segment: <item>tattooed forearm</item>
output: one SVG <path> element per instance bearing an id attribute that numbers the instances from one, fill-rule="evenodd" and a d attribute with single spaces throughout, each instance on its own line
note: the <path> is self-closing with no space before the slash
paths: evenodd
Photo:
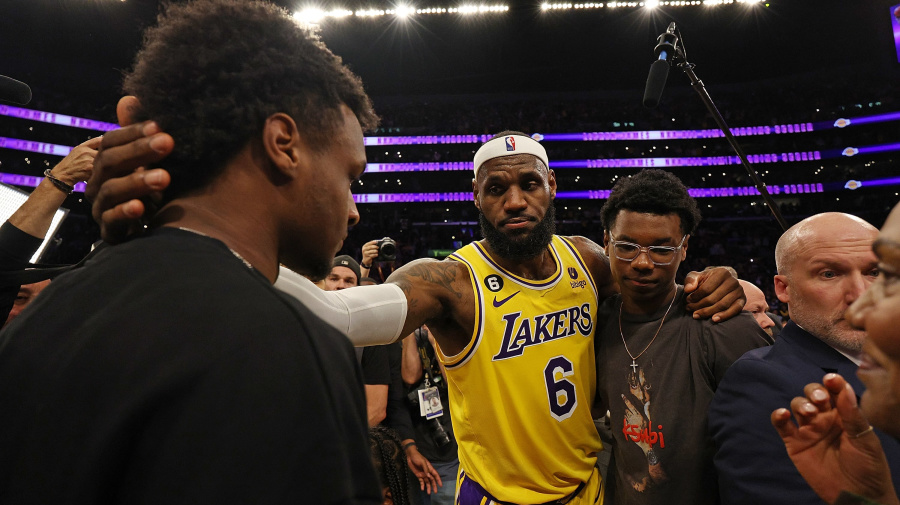
<path id="1" fill-rule="evenodd" d="M 436 287 L 443 293 L 461 299 L 463 294 L 459 291 L 455 285 L 460 270 L 458 265 L 449 262 L 433 261 L 417 261 L 409 264 L 392 274 L 389 281 L 397 284 L 404 292 L 411 304 L 417 299 L 416 292 L 423 288 L 429 291 Z M 426 283 L 431 286 L 423 286 L 422 283 Z"/>

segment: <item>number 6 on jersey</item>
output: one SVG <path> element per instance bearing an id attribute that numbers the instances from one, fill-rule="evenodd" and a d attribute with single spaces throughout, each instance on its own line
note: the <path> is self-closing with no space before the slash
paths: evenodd
<path id="1" fill-rule="evenodd" d="M 574 367 L 571 361 L 563 356 L 558 356 L 550 359 L 544 370 L 545 381 L 551 415 L 560 422 L 570 417 L 577 406 L 576 386 L 566 378 L 574 374 Z"/>

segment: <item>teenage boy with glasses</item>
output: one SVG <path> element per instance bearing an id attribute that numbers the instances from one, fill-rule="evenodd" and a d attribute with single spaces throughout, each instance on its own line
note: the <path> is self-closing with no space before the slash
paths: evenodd
<path id="1" fill-rule="evenodd" d="M 719 324 L 693 319 L 684 309 L 683 287 L 674 282 L 677 269 L 686 256 L 690 236 L 700 219 L 698 207 L 681 182 L 672 174 L 659 170 L 647 170 L 617 183 L 601 212 L 605 245 L 613 278 L 621 293 L 610 298 L 600 307 L 599 321 L 607 320 L 597 339 L 598 397 L 602 413 L 608 410 L 614 440 L 615 504 L 702 504 L 718 502 L 717 480 L 712 462 L 714 447 L 706 432 L 706 411 L 720 379 L 729 365 L 746 351 L 772 343 L 752 317 L 745 313 Z"/>

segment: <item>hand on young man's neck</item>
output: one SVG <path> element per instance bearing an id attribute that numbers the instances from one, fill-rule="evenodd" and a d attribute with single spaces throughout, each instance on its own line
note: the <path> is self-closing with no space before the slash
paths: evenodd
<path id="1" fill-rule="evenodd" d="M 175 199 L 158 212 L 151 223 L 153 227 L 168 227 L 183 228 L 221 241 L 234 252 L 274 283 L 278 272 L 278 240 L 270 207 L 271 199 L 265 196 L 266 187 L 265 180 L 258 179 L 261 175 L 254 174 L 255 167 L 237 166 L 243 154 L 239 154 L 237 158 L 207 187 Z M 240 187 L 244 197 L 234 198 L 235 192 L 229 188 Z"/>

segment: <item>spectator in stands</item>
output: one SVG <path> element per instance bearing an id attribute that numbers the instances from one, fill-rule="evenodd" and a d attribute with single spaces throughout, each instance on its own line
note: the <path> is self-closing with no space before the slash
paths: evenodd
<path id="1" fill-rule="evenodd" d="M 769 307 L 764 294 L 756 285 L 744 280 L 739 280 L 747 300 L 744 306 L 744 311 L 750 312 L 761 328 L 771 336 L 774 336 L 775 323 L 767 314 Z"/>
<path id="2" fill-rule="evenodd" d="M 714 449 L 706 430 L 706 411 L 718 384 L 730 364 L 748 350 L 767 345 L 771 340 L 749 315 L 744 313 L 717 324 L 693 318 L 685 309 L 685 290 L 674 281 L 677 269 L 686 256 L 689 240 L 700 219 L 699 209 L 679 179 L 667 172 L 653 169 L 617 182 L 601 211 L 604 229 L 604 242 L 612 276 L 621 294 L 611 296 L 600 309 L 600 320 L 606 323 L 598 329 L 597 356 L 599 411 L 610 413 L 614 442 L 616 504 L 714 504 L 719 500 L 712 460 Z"/>
<path id="3" fill-rule="evenodd" d="M 347 255 L 342 255 L 335 258 L 333 261 L 331 270 L 325 278 L 326 291 L 334 291 L 348 288 L 358 286 L 360 277 L 360 265 L 356 260 Z"/>
<path id="4" fill-rule="evenodd" d="M 359 217 L 348 186 L 366 167 L 362 128 L 372 127 L 377 119 L 357 77 L 284 9 L 258 1 L 202 0 L 168 6 L 157 27 L 151 28 L 124 87 L 180 142 L 163 164 L 172 173 L 172 184 L 146 235 L 104 251 L 86 265 L 55 279 L 32 307 L 0 333 L 0 503 L 382 503 L 382 495 L 368 452 L 362 382 L 349 341 L 302 304 L 272 287 L 281 262 L 303 274 L 324 276 L 348 229 Z M 113 131 L 103 137 L 110 140 L 128 131 Z"/>
<path id="5" fill-rule="evenodd" d="M 819 381 L 827 373 L 841 373 L 859 394 L 866 389 L 855 376 L 866 332 L 852 328 L 843 313 L 852 304 L 878 276 L 877 259 L 870 249 L 878 231 L 868 223 L 854 216 L 837 213 L 826 213 L 810 217 L 791 227 L 777 243 L 775 253 L 778 273 L 775 277 L 776 292 L 780 300 L 788 304 L 791 322 L 785 325 L 777 341 L 772 347 L 747 353 L 733 365 L 720 385 L 710 410 L 710 429 L 717 446 L 716 462 L 723 504 L 785 504 L 796 505 L 820 503 L 820 499 L 804 481 L 786 454 L 782 441 L 769 424 L 772 411 L 786 405 L 801 392 L 807 383 Z M 896 478 L 900 477 L 900 444 L 879 433 Z"/>
<path id="6" fill-rule="evenodd" d="M 45 172 L 45 177 L 28 198 L 10 217 L 0 228 L 0 271 L 9 272 L 24 269 L 41 244 L 52 223 L 53 217 L 77 183 L 87 180 L 92 173 L 92 165 L 103 137 L 95 137 L 78 145 L 52 169 Z M 4 326 L 14 319 L 49 282 L 44 279 L 20 286 L 15 283 L 0 286 L 0 314 L 7 314 Z"/>

